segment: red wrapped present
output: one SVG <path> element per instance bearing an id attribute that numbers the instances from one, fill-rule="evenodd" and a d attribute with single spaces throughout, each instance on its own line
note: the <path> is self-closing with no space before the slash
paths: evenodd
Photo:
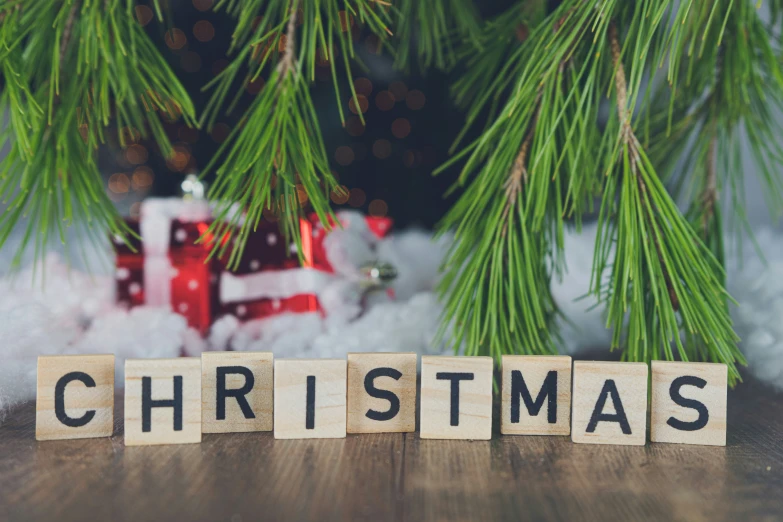
<path id="1" fill-rule="evenodd" d="M 304 263 L 300 266 L 295 244 L 288 244 L 276 223 L 261 221 L 255 230 L 249 233 L 242 256 L 236 269 L 224 273 L 221 300 L 223 304 L 222 311 L 244 320 L 261 318 L 286 312 L 304 313 L 320 311 L 317 294 L 324 284 L 323 278 L 314 277 L 312 223 L 302 218 L 300 222 Z"/>
<path id="2" fill-rule="evenodd" d="M 131 308 L 145 303 L 144 282 L 144 261 L 142 251 L 142 243 L 140 237 L 140 228 L 138 220 L 128 220 L 127 224 L 133 235 L 129 234 L 125 241 L 119 237 L 114 237 L 112 242 L 116 253 L 115 274 L 115 280 L 116 302 L 121 306 Z"/>
<path id="3" fill-rule="evenodd" d="M 171 221 L 169 256 L 172 269 L 170 283 L 170 304 L 173 310 L 187 318 L 189 326 L 194 328 L 204 335 L 208 332 L 213 321 L 221 309 L 220 296 L 220 287 L 222 264 L 214 257 L 210 257 L 210 253 L 215 244 L 214 239 L 207 237 L 200 243 L 199 240 L 208 230 L 211 221 L 186 222 L 176 219 Z"/>
<path id="4" fill-rule="evenodd" d="M 140 233 L 142 240 L 131 244 L 138 252 L 123 244 L 117 244 L 117 300 L 131 306 L 141 305 L 166 306 L 187 318 L 189 325 L 205 336 L 214 321 L 224 314 L 231 314 L 242 320 L 260 319 L 282 313 L 324 312 L 318 297 L 329 285 L 354 273 L 361 277 L 362 264 L 374 258 L 373 244 L 391 230 L 392 221 L 387 218 L 367 218 L 357 213 L 339 213 L 338 218 L 345 232 L 339 241 L 327 245 L 327 233 L 314 214 L 300 221 L 304 263 L 300 265 L 295 245 L 287 242 L 277 223 L 262 221 L 249 235 L 235 270 L 226 270 L 229 253 L 221 260 L 209 256 L 215 242 L 208 237 L 202 242 L 198 241 L 207 231 L 211 222 L 211 213 L 206 202 L 175 199 L 149 199 L 142 203 L 141 222 L 130 223 Z M 232 241 L 227 235 L 222 241 Z"/>

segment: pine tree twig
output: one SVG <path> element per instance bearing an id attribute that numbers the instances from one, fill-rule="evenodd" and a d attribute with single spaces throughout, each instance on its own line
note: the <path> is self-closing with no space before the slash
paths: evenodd
<path id="1" fill-rule="evenodd" d="M 706 173 L 704 188 L 701 198 L 703 211 L 701 224 L 704 240 L 709 236 L 709 227 L 714 215 L 715 208 L 718 198 L 717 181 L 715 160 L 717 140 L 716 134 L 713 134 L 709 143 L 705 167 Z"/>
<path id="2" fill-rule="evenodd" d="M 652 220 L 651 214 L 658 214 L 658 210 L 648 195 L 648 190 L 645 182 L 638 170 L 640 160 L 638 140 L 635 135 L 631 123 L 631 112 L 628 106 L 628 99 L 627 84 L 624 67 L 621 58 L 621 49 L 616 25 L 611 23 L 608 29 L 613 65 L 615 69 L 616 102 L 621 128 L 621 138 L 629 154 L 631 170 L 634 174 L 644 201 L 648 201 L 650 205 L 650 211 L 644 213 L 652 232 L 654 245 L 656 250 L 671 303 L 675 312 L 679 311 L 680 305 L 676 292 L 672 283 L 671 276 L 661 251 L 659 238 Z"/>
<path id="3" fill-rule="evenodd" d="M 535 102 L 536 108 L 534 114 L 529 125 L 528 130 L 523 140 L 518 153 L 511 168 L 505 188 L 506 198 L 506 205 L 503 211 L 502 217 L 503 225 L 503 236 L 506 236 L 508 224 L 507 219 L 512 207 L 516 204 L 517 197 L 523 186 L 527 184 L 528 180 L 527 159 L 541 107 L 541 92 L 540 88 Z"/>
<path id="4" fill-rule="evenodd" d="M 71 38 L 74 24 L 76 20 L 76 17 L 80 2 L 80 0 L 75 0 L 68 15 L 63 31 L 59 54 L 59 66 L 61 72 L 63 67 L 65 54 Z"/>
<path id="5" fill-rule="evenodd" d="M 292 0 L 290 11 L 291 11 L 287 26 L 285 35 L 286 39 L 286 44 L 283 56 L 278 64 L 277 69 L 280 74 L 278 78 L 278 87 L 287 76 L 289 72 L 294 72 L 296 59 L 295 54 L 295 41 L 297 13 L 299 0 Z"/>

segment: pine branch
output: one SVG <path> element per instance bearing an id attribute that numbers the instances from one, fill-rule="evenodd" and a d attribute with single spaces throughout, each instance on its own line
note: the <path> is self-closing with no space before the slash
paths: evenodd
<path id="1" fill-rule="evenodd" d="M 439 170 L 463 158 L 467 160 L 455 188 L 473 178 L 463 194 L 441 223 L 441 230 L 455 230 L 455 242 L 444 265 L 444 276 L 440 288 L 446 298 L 445 316 L 453 325 L 452 342 L 456 350 L 463 346 L 466 354 L 492 355 L 497 358 L 504 353 L 555 353 L 558 337 L 556 321 L 558 309 L 551 292 L 551 280 L 562 271 L 562 258 L 564 218 L 572 215 L 578 222 L 595 186 L 590 177 L 590 157 L 574 147 L 573 136 L 597 136 L 581 112 L 598 113 L 598 77 L 587 67 L 578 68 L 572 60 L 577 43 L 589 41 L 589 28 L 597 21 L 594 9 L 577 2 L 566 2 L 531 33 L 519 49 L 521 69 L 511 96 L 484 134 Z M 591 53 L 589 44 L 580 58 Z"/>
<path id="2" fill-rule="evenodd" d="M 608 326 L 614 327 L 613 346 L 624 346 L 624 356 L 629 360 L 674 359 L 673 342 L 682 361 L 707 356 L 710 360 L 727 363 L 732 383 L 739 378 L 735 363 L 744 361 L 736 346 L 737 338 L 733 331 L 726 304 L 727 295 L 723 287 L 720 265 L 703 243 L 669 196 L 637 139 L 632 124 L 621 48 L 616 28 L 613 24 L 609 30 L 608 37 L 614 72 L 616 115 L 607 130 L 616 129 L 618 145 L 609 148 L 607 177 L 600 217 L 594 266 L 593 292 L 608 303 Z M 604 288 L 603 272 L 609 270 L 608 286 Z M 609 259 L 611 243 L 617 245 L 612 260 Z M 686 343 L 681 339 L 680 328 L 685 336 Z"/>
<path id="3" fill-rule="evenodd" d="M 249 233 L 262 219 L 279 220 L 287 238 L 295 240 L 302 261 L 299 221 L 307 205 L 312 208 L 326 227 L 330 226 L 329 194 L 343 191 L 332 175 L 308 85 L 315 79 L 316 64 L 321 58 L 330 64 L 338 107 L 343 118 L 335 60 L 341 55 L 354 102 L 358 108 L 360 104 L 352 83 L 351 64 L 354 54 L 351 26 L 356 23 L 363 24 L 379 37 L 386 36 L 386 4 L 372 0 L 327 0 L 320 2 L 300 2 L 296 0 L 252 0 L 242 3 L 224 0 L 215 9 L 224 8 L 238 19 L 232 45 L 235 55 L 227 68 L 204 88 L 215 89 L 201 120 L 202 125 L 211 126 L 245 67 L 249 67 L 242 81 L 242 87 L 268 73 L 268 79 L 243 118 L 201 175 L 215 171 L 217 179 L 208 196 L 219 203 L 218 217 L 225 222 L 214 224 L 209 233 L 221 237 L 229 231 L 228 226 L 240 226 L 240 231 L 236 238 L 238 248 L 232 248 L 229 265 L 234 266 L 238 261 Z M 238 89 L 226 109 L 231 113 L 243 91 Z M 223 255 L 228 249 L 227 242 L 216 254 Z M 257 24 L 256 13 L 265 14 Z"/>
<path id="4" fill-rule="evenodd" d="M 396 15 L 397 37 L 395 43 L 396 58 L 395 67 L 408 71 L 415 59 L 423 72 L 432 66 L 442 70 L 449 70 L 457 61 L 456 43 L 461 41 L 468 42 L 476 49 L 480 49 L 480 29 L 478 12 L 472 0 L 429 0 L 425 2 L 418 0 L 399 0 Z"/>
<path id="5" fill-rule="evenodd" d="M 37 257 L 43 256 L 53 235 L 65 244 L 65 227 L 78 226 L 96 241 L 101 241 L 107 230 L 122 237 L 127 231 L 106 191 L 96 163 L 96 150 L 105 140 L 107 127 L 113 120 L 119 129 L 131 127 L 142 136 L 153 135 L 164 153 L 170 153 L 171 147 L 156 111 L 165 112 L 168 118 L 181 117 L 192 124 L 194 110 L 184 89 L 133 17 L 133 3 L 116 0 L 105 3 L 70 0 L 29 0 L 18 10 L 18 3 L 0 0 L 0 11 L 6 15 L 0 29 L 0 68 L 6 87 L 0 96 L 0 107 L 9 109 L 11 124 L 0 136 L 0 142 L 11 143 L 10 153 L 0 162 L 0 194 L 7 208 L 0 218 L 0 248 L 16 229 L 23 228 L 23 241 L 14 258 L 16 266 L 31 243 Z M 125 143 L 124 133 L 118 132 L 121 144 Z"/>

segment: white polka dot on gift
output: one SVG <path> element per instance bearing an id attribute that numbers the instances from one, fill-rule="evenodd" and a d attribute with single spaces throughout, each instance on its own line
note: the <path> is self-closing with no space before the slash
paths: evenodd
<path id="1" fill-rule="evenodd" d="M 115 275 L 116 279 L 122 281 L 126 280 L 130 276 L 130 272 L 128 268 L 123 267 L 119 267 L 116 271 Z"/>
<path id="2" fill-rule="evenodd" d="M 273 246 L 277 244 L 278 240 L 277 234 L 273 233 L 269 233 L 266 238 L 266 241 L 269 246 Z"/>

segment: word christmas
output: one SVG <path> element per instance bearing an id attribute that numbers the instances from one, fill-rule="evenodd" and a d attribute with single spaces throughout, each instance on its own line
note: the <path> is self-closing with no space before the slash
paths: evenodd
<path id="1" fill-rule="evenodd" d="M 348 433 L 414 432 L 416 423 L 417 355 L 412 353 L 353 353 L 344 360 L 274 360 L 270 352 L 210 352 L 199 358 L 128 360 L 125 365 L 125 445 L 141 445 L 201 442 L 202 433 L 273 431 L 276 439 L 317 438 L 343 438 Z M 575 443 L 645 445 L 647 429 L 648 365 L 637 363 L 572 361 L 568 356 L 502 356 L 501 433 L 525 435 L 570 435 Z M 38 364 L 36 440 L 48 440 L 112 436 L 113 430 L 114 388 L 114 355 L 87 355 L 83 356 L 39 356 Z M 725 446 L 726 439 L 727 367 L 721 363 L 652 362 L 651 441 Z M 490 439 L 492 434 L 493 362 L 491 357 L 426 356 L 421 359 L 420 436 L 427 439 Z"/>

